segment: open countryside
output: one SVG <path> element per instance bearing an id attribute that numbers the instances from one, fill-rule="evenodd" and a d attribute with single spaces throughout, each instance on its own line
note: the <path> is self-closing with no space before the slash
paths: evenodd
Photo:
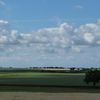
<path id="1" fill-rule="evenodd" d="M 0 0 L 0 100 L 100 100 L 100 0 Z"/>
<path id="2" fill-rule="evenodd" d="M 29 69 L 25 68 L 1 68 L 0 73 L 0 85 L 3 86 L 27 86 L 40 87 L 38 86 L 43 87 L 66 87 L 70 86 L 71 87 L 75 86 L 82 87 L 86 86 L 89 87 L 93 86 L 92 81 L 90 82 L 92 83 L 86 84 L 87 83 L 83 80 L 85 80 L 86 74 L 89 70 L 98 70 L 96 69 L 91 68 L 89 69 L 90 68 L 84 69 L 84 68 L 82 69 L 81 67 L 81 70 L 73 68 L 68 69 L 61 67 L 63 68 L 49 68 L 49 67 L 47 68 L 43 67 L 45 68 L 40 67 L 42 68 L 27 68 Z M 99 86 L 100 84 L 100 83 L 97 82 L 96 86 Z"/>
<path id="3" fill-rule="evenodd" d="M 85 74 L 83 73 L 73 74 L 75 73 L 47 73 L 31 72 L 24 72 L 22 73 L 1 73 L 0 76 L 0 84 L 12 84 L 16 85 L 14 84 L 25 85 L 34 85 L 32 86 L 37 85 L 56 86 L 83 86 L 87 84 L 83 81 L 85 77 Z"/>
<path id="4" fill-rule="evenodd" d="M 63 68 L 27 68 L 29 69 L 21 68 L 1 68 L 0 73 L 0 98 L 3 100 L 41 100 L 41 99 L 46 100 L 85 100 L 93 100 L 96 98 L 100 98 L 100 93 L 99 95 L 100 89 L 100 83 L 97 83 L 95 87 L 94 88 L 92 83 L 88 84 L 84 81 L 86 74 L 85 74 L 88 70 L 92 70 L 90 69 L 85 69 L 80 71 L 79 69 L 77 70 L 72 70 L 76 68 L 70 68 L 70 70 Z M 96 69 L 91 69 L 94 70 Z"/>

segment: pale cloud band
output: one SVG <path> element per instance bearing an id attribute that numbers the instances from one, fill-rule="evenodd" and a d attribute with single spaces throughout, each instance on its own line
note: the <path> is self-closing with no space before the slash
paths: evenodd
<path id="1" fill-rule="evenodd" d="M 63 23 L 54 27 L 45 28 L 39 29 L 35 31 L 33 30 L 32 32 L 26 33 L 21 33 L 16 30 L 11 29 L 13 30 L 8 29 L 9 23 L 9 22 L 4 20 L 0 20 L 0 50 L 11 50 L 17 47 L 21 47 L 20 48 L 23 46 L 29 47 L 29 46 L 37 49 L 41 51 L 47 52 L 50 53 L 67 53 L 68 51 L 75 50 L 76 52 L 80 52 L 82 49 L 83 48 L 87 48 L 91 47 L 100 46 L 100 20 L 98 20 L 94 23 L 89 23 L 82 25 L 81 25 L 78 27 L 74 27 L 70 24 L 66 22 Z"/>

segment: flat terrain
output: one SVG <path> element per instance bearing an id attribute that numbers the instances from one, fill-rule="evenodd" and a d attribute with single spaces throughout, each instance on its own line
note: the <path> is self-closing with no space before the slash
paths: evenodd
<path id="1" fill-rule="evenodd" d="M 32 72 L 1 72 L 0 75 L 0 100 L 100 100 L 100 87 L 88 87 L 88 86 L 83 80 L 84 80 L 85 74 L 83 73 L 50 73 Z M 92 86 L 92 84 L 89 85 L 90 86 Z M 97 85 L 99 85 L 98 83 Z"/>
<path id="2" fill-rule="evenodd" d="M 0 85 L 3 84 L 7 85 L 6 84 L 10 85 L 8 84 L 13 85 L 37 85 L 41 86 L 39 85 L 43 86 L 41 85 L 46 86 L 86 86 L 85 82 L 83 81 L 85 76 L 85 74 L 83 73 L 47 73 L 39 72 L 41 73 L 37 72 L 16 72 L 18 73 L 14 72 L 16 73 L 9 72 L 11 73 L 3 72 L 5 73 L 0 73 Z"/>
<path id="3" fill-rule="evenodd" d="M 0 92 L 0 100 L 100 100 L 100 94 L 98 93 L 94 94 L 96 93 L 31 93 L 27 92 L 29 93 L 25 92 Z"/>
<path id="4" fill-rule="evenodd" d="M 85 73 L 58 73 L 42 72 L 0 72 L 0 85 L 23 85 L 27 86 L 25 85 L 30 86 L 93 86 L 93 84 L 91 83 L 87 85 L 84 81 L 85 75 Z M 97 83 L 97 86 L 100 86 L 100 83 Z"/>

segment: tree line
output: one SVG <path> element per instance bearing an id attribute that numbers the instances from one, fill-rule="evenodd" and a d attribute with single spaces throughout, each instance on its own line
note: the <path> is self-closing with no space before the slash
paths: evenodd
<path id="1" fill-rule="evenodd" d="M 93 86 L 96 86 L 97 82 L 98 84 L 100 80 L 100 70 L 88 70 L 90 71 L 86 72 L 84 81 L 88 84 L 91 83 L 93 83 Z"/>

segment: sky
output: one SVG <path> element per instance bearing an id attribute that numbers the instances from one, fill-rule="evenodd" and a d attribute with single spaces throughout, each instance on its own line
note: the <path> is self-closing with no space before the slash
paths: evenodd
<path id="1" fill-rule="evenodd" d="M 44 67 L 46 66 L 51 67 L 49 66 L 57 67 L 55 66 L 62 67 L 100 67 L 100 0 L 0 0 L 0 66 L 3 67 L 10 67 L 8 66 L 17 67 Z"/>

